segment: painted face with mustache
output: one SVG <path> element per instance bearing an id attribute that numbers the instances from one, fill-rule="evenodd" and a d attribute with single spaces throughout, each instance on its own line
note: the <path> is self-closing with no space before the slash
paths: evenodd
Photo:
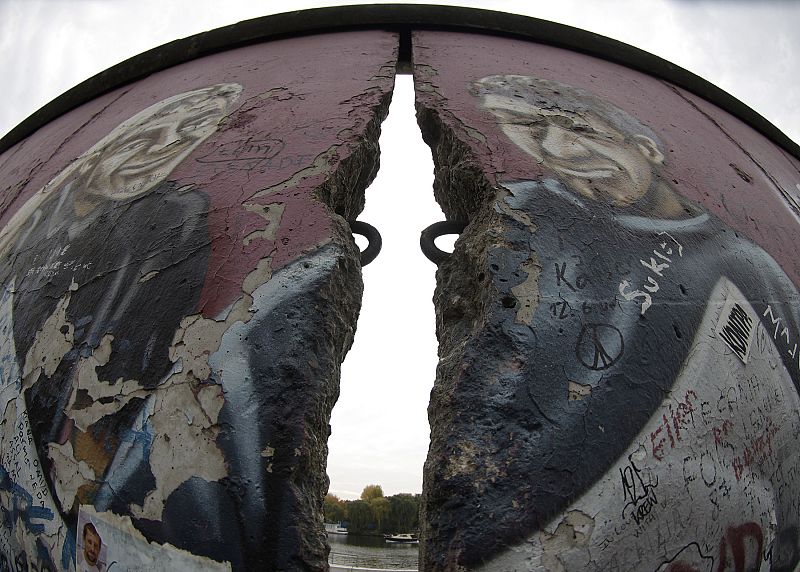
<path id="1" fill-rule="evenodd" d="M 497 118 L 505 135 L 537 162 L 553 172 L 572 191 L 586 198 L 608 202 L 616 206 L 629 206 L 647 193 L 653 181 L 653 168 L 663 163 L 663 156 L 653 139 L 643 135 L 626 136 L 609 123 L 589 112 L 579 114 L 553 109 L 542 109 L 520 99 L 487 93 L 484 97 L 484 104 Z"/>

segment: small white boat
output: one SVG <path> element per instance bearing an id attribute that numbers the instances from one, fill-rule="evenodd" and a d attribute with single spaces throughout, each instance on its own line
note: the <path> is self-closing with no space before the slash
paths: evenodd
<path id="1" fill-rule="evenodd" d="M 383 535 L 386 542 L 394 543 L 413 544 L 418 544 L 420 539 L 414 534 L 404 533 L 400 534 Z"/>
<path id="2" fill-rule="evenodd" d="M 348 535 L 348 528 L 343 527 L 339 524 L 325 523 L 326 533 L 330 534 L 339 535 Z"/>

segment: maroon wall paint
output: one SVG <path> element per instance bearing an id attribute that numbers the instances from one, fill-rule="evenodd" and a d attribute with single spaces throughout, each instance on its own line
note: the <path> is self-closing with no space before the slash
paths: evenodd
<path id="1" fill-rule="evenodd" d="M 465 84 L 489 75 L 506 74 L 531 75 L 583 88 L 626 110 L 656 132 L 665 144 L 665 171 L 682 195 L 699 203 L 761 246 L 776 259 L 796 284 L 800 285 L 800 262 L 795 255 L 795 246 L 800 240 L 800 191 L 796 186 L 800 162 L 782 151 L 764 137 L 724 111 L 664 81 L 607 61 L 566 50 L 525 41 L 452 32 L 418 32 L 414 34 L 415 64 L 436 87 L 436 92 L 447 100 L 447 110 L 458 114 L 452 126 L 459 131 L 459 120 L 480 131 L 486 138 L 486 148 L 480 148 L 477 142 L 468 138 L 487 174 L 501 180 L 542 176 L 543 170 L 512 145 L 508 145 L 490 113 L 476 105 L 477 100 L 464 88 Z M 429 92 L 418 93 L 419 101 L 433 103 Z M 743 180 L 731 163 L 748 175 L 751 181 Z M 794 197 L 794 206 L 785 200 L 786 195 Z"/>
<path id="2" fill-rule="evenodd" d="M 362 290 L 358 252 L 348 225 L 363 209 L 363 191 L 377 172 L 379 127 L 389 108 L 397 56 L 398 36 L 386 31 L 358 31 L 289 38 L 226 51 L 177 65 L 93 99 L 47 124 L 0 156 L 3 265 L 0 298 L 0 396 L 4 411 L 0 494 L 4 510 L 12 511 L 11 527 L 0 527 L 0 558 L 40 569 L 74 570 L 75 559 L 90 558 L 83 527 L 92 522 L 106 542 L 105 561 L 157 558 L 169 569 L 326 569 L 327 546 L 321 520 L 330 414 L 338 393 L 339 367 L 352 341 Z"/>
<path id="3" fill-rule="evenodd" d="M 558 570 L 565 571 L 794 569 L 800 561 L 800 461 L 796 446 L 800 433 L 800 264 L 795 253 L 800 235 L 798 161 L 751 128 L 714 105 L 660 79 L 584 54 L 526 41 L 453 32 L 416 31 L 412 38 L 418 121 L 435 157 L 435 193 L 449 219 L 466 225 L 452 253 L 439 255 L 435 299 L 440 361 L 429 408 L 431 443 L 424 471 L 421 570 Z"/>
<path id="4" fill-rule="evenodd" d="M 740 568 L 769 556 L 776 569 L 798 564 L 800 462 L 793 453 L 800 428 L 798 381 L 800 161 L 719 107 L 663 80 L 586 54 L 518 39 L 440 30 L 411 32 L 419 121 L 435 155 L 438 194 L 449 216 L 469 223 L 453 254 L 440 261 L 436 299 L 441 362 L 430 408 L 432 443 L 425 471 L 422 569 L 691 569 L 712 564 Z M 91 522 L 106 540 L 105 558 L 159 558 L 177 570 L 323 570 L 329 565 L 321 518 L 330 413 L 338 393 L 339 367 L 352 340 L 362 288 L 357 251 L 348 227 L 363 207 L 363 191 L 377 171 L 377 137 L 391 96 L 401 34 L 372 29 L 294 37 L 241 47 L 182 63 L 108 92 L 55 119 L 0 155 L 0 406 L 5 410 L 1 431 L 0 504 L 13 521 L 0 523 L 0 564 L 69 570 L 91 554 L 84 527 Z M 570 192 L 567 170 L 541 164 L 514 142 L 469 86 L 481 77 L 503 75 L 531 76 L 586 90 L 654 130 L 665 160 L 650 169 L 652 195 L 666 187 L 687 201 L 655 203 L 637 211 Z M 165 173 L 125 158 L 120 135 L 160 124 L 159 108 L 174 97 L 193 110 L 172 109 L 178 119 L 206 105 L 182 97 L 221 85 L 227 99 L 209 134 Z M 90 149 L 124 172 L 149 172 L 159 183 L 126 198 L 87 196 L 103 161 L 85 159 Z M 547 113 L 546 130 L 583 138 L 586 126 L 557 124 Z M 157 163 L 155 146 L 132 152 Z M 746 321 L 749 347 L 736 346 Z M 686 207 L 666 214 L 663 203 Z"/>
<path id="5" fill-rule="evenodd" d="M 21 204 L 74 159 L 132 113 L 170 95 L 215 83 L 237 81 L 245 86 L 234 113 L 213 138 L 197 149 L 171 176 L 184 184 L 202 184 L 212 200 L 210 225 L 214 250 L 208 271 L 213 278 L 205 285 L 201 305 L 204 316 L 213 316 L 228 305 L 239 289 L 243 277 L 263 255 L 268 254 L 281 241 L 273 259 L 273 268 L 279 267 L 328 237 L 327 215 L 317 201 L 305 204 L 326 176 L 320 173 L 306 176 L 289 190 L 272 193 L 268 201 L 293 203 L 298 208 L 287 208 L 282 225 L 274 241 L 257 241 L 244 248 L 241 239 L 264 222 L 261 217 L 241 208 L 241 203 L 261 190 L 281 183 L 308 166 L 327 149 L 337 147 L 329 162 L 333 165 L 345 158 L 355 142 L 347 140 L 350 132 L 362 130 L 371 118 L 371 111 L 393 83 L 394 63 L 385 56 L 396 49 L 395 35 L 379 32 L 329 34 L 316 41 L 305 38 L 288 39 L 228 51 L 170 68 L 96 99 L 46 125 L 0 157 L 0 179 L 5 186 L 0 198 L 0 224 L 5 224 Z M 266 156 L 257 161 L 242 159 L 248 152 L 244 147 L 266 141 L 255 153 Z M 349 69 L 368 69 L 376 71 L 375 81 L 349 73 Z M 327 47 L 320 51 L 320 41 Z"/>

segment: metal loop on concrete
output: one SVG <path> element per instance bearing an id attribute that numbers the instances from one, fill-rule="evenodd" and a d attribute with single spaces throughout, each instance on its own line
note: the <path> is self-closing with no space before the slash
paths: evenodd
<path id="1" fill-rule="evenodd" d="M 455 234 L 461 234 L 468 224 L 466 222 L 452 221 L 440 221 L 429 226 L 422 231 L 420 238 L 420 246 L 423 253 L 429 260 L 438 265 L 449 258 L 450 253 L 443 251 L 436 246 L 435 239 L 442 235 Z"/>
<path id="2" fill-rule="evenodd" d="M 382 239 L 378 230 L 368 223 L 361 221 L 349 221 L 350 228 L 352 233 L 363 236 L 368 239 L 369 243 L 366 249 L 361 251 L 360 258 L 361 266 L 364 267 L 373 261 L 378 255 L 382 247 Z"/>

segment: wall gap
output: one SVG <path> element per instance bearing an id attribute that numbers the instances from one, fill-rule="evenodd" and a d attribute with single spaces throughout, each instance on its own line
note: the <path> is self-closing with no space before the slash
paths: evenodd
<path id="1" fill-rule="evenodd" d="M 445 217 L 433 197 L 433 167 L 430 148 L 424 143 L 415 117 L 413 82 L 410 75 L 398 75 L 387 119 L 383 122 L 380 140 L 381 166 L 376 178 L 366 192 L 366 207 L 358 218 L 377 227 L 383 237 L 383 250 L 376 260 L 363 270 L 364 295 L 354 343 L 342 366 L 341 393 L 332 415 L 327 470 L 330 480 L 329 492 L 343 499 L 357 499 L 367 484 L 380 484 L 386 497 L 400 493 L 420 494 L 422 485 L 422 472 L 429 442 L 427 408 L 437 366 L 437 344 L 435 334 L 435 315 L 432 302 L 436 267 L 424 257 L 419 247 L 419 236 L 421 229 Z"/>

